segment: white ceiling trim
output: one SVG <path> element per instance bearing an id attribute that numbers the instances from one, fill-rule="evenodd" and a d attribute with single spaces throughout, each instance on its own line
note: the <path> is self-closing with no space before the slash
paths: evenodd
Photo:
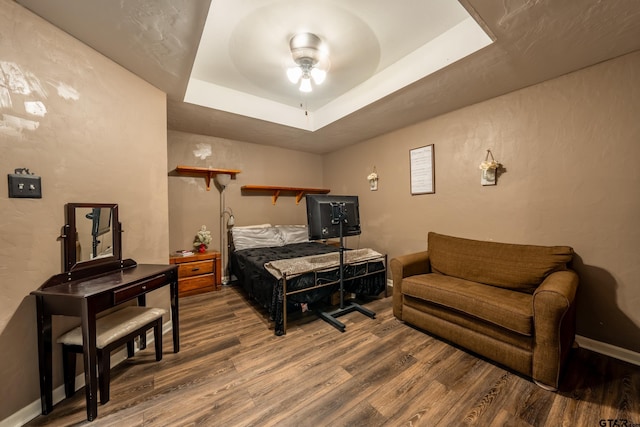
<path id="1" fill-rule="evenodd" d="M 319 109 L 313 116 L 316 127 L 312 130 L 317 130 L 370 104 L 443 68 L 491 44 L 492 40 L 482 29 L 473 18 L 469 17 L 462 22 L 370 78 L 358 86 Z"/>
<path id="2" fill-rule="evenodd" d="M 185 102 L 241 115 L 306 130 L 312 130 L 314 126 L 310 124 L 311 116 L 305 116 L 303 110 L 257 96 L 194 78 L 190 78 L 184 98 Z"/>
<path id="3" fill-rule="evenodd" d="M 184 98 L 185 102 L 313 132 L 326 126 L 354 112 L 487 46 L 493 42 L 472 17 L 468 17 L 463 21 L 390 66 L 377 73 L 367 80 L 315 111 L 306 111 L 302 108 L 294 107 L 191 77 Z"/>

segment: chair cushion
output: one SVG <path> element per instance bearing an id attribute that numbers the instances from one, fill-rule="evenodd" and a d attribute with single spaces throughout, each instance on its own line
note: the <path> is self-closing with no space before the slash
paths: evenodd
<path id="1" fill-rule="evenodd" d="M 156 320 L 168 312 L 164 309 L 158 308 L 135 306 L 128 306 L 119 310 L 113 312 L 96 320 L 96 348 L 102 349 L 111 343 L 125 336 L 139 328 Z M 62 335 L 57 340 L 58 343 L 66 345 L 83 345 L 82 328 L 79 326 Z"/>
<path id="2" fill-rule="evenodd" d="M 567 269 L 567 265 L 573 258 L 573 249 L 568 246 L 543 246 L 511 244 L 473 240 L 437 234 L 430 231 L 428 235 L 428 249 L 432 272 L 438 273 L 471 281 L 524 292 L 533 293 L 546 277 L 553 272 Z"/>
<path id="3" fill-rule="evenodd" d="M 526 336 L 533 336 L 533 296 L 527 293 L 513 291 L 488 285 L 481 284 L 436 273 L 406 277 L 402 283 L 402 290 L 403 294 L 439 305 L 493 324 Z"/>

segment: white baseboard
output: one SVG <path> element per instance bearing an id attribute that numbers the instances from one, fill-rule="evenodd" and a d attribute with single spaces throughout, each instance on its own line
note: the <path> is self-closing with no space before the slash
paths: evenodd
<path id="1" fill-rule="evenodd" d="M 22 426 L 40 415 L 42 410 L 40 398 L 0 422 L 0 427 L 17 427 Z M 110 355 L 110 362 L 112 367 L 117 365 L 127 358 L 126 347 Z M 52 391 L 53 405 L 57 404 L 65 398 L 64 383 Z M 84 372 L 76 377 L 75 383 L 76 385 L 76 391 L 84 387 Z M 152 330 L 147 333 L 147 348 L 154 343 L 154 336 Z M 172 321 L 163 324 L 163 335 L 172 331 Z M 134 351 L 139 351 L 137 344 Z"/>
<path id="2" fill-rule="evenodd" d="M 595 340 L 582 336 L 576 334 L 576 341 L 579 346 L 586 349 L 608 356 L 630 363 L 640 366 L 640 353 Z"/>

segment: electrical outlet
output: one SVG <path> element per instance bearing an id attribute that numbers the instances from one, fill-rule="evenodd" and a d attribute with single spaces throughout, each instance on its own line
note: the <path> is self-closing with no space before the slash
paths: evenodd
<path id="1" fill-rule="evenodd" d="M 21 174 L 8 174 L 8 182 L 9 198 L 42 198 L 41 177 L 33 175 Z"/>

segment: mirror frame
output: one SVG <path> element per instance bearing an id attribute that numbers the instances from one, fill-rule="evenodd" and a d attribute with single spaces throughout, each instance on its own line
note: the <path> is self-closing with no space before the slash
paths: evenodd
<path id="1" fill-rule="evenodd" d="M 62 236 L 64 239 L 64 271 L 69 272 L 73 270 L 87 268 L 109 263 L 118 262 L 122 262 L 121 247 L 121 225 L 118 218 L 118 205 L 107 203 L 68 203 L 66 206 L 66 221 L 65 228 Z M 77 233 L 76 226 L 76 208 L 111 208 L 111 216 L 113 244 L 112 255 L 84 261 L 77 261 L 76 242 Z"/>

